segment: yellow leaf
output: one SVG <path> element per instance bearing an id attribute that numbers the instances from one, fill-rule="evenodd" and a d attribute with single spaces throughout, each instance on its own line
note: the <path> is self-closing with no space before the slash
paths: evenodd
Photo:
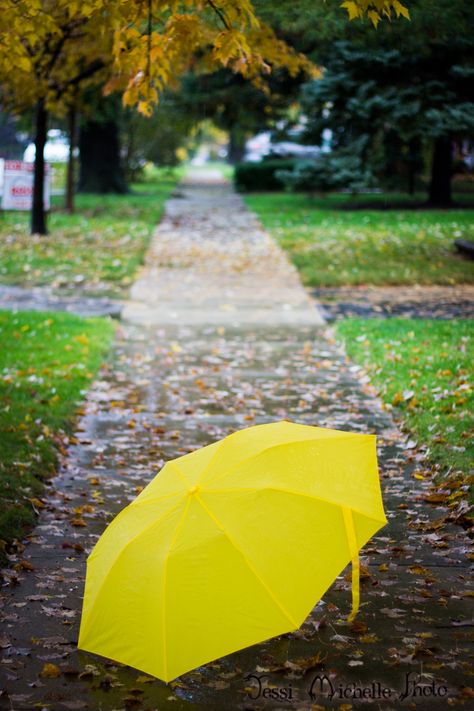
<path id="1" fill-rule="evenodd" d="M 411 574 L 418 575 L 428 575 L 429 571 L 425 568 L 419 565 L 413 565 L 408 568 L 408 570 Z"/>
<path id="2" fill-rule="evenodd" d="M 403 5 L 399 0 L 393 0 L 392 4 L 393 4 L 394 9 L 398 17 L 401 15 L 407 19 L 409 20 L 410 18 L 410 14 L 408 8 Z"/>
<path id="3" fill-rule="evenodd" d="M 374 10 L 372 10 L 368 11 L 367 15 L 376 29 L 380 21 L 380 16 L 378 12 Z"/>
<path id="4" fill-rule="evenodd" d="M 40 671 L 40 676 L 44 678 L 56 678 L 60 676 L 61 672 L 60 668 L 56 665 L 51 663 L 45 663 L 41 672 Z"/>
<path id="5" fill-rule="evenodd" d="M 31 70 L 31 61 L 28 57 L 24 56 L 22 56 L 18 58 L 17 63 L 18 67 L 23 70 L 27 72 Z"/>
<path id="6" fill-rule="evenodd" d="M 140 114 L 146 117 L 147 117 L 151 116 L 153 109 L 151 104 L 147 101 L 142 100 L 138 102 L 138 106 L 137 109 Z"/>
<path id="7" fill-rule="evenodd" d="M 361 10 L 353 0 L 346 0 L 341 3 L 341 7 L 343 7 L 347 10 L 350 21 L 361 16 L 362 12 Z"/>
<path id="8" fill-rule="evenodd" d="M 74 509 L 74 513 L 79 515 L 83 513 L 91 513 L 95 510 L 94 506 L 93 506 L 89 504 L 85 504 L 77 507 Z"/>

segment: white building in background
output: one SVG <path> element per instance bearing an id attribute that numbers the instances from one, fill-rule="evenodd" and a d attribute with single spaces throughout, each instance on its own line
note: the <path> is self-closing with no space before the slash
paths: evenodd
<path id="1" fill-rule="evenodd" d="M 48 163 L 58 163 L 67 162 L 69 154 L 69 142 L 65 134 L 60 129 L 49 129 L 48 134 L 47 141 L 45 145 L 45 161 Z M 26 162 L 34 162 L 35 158 L 35 144 L 30 142 L 24 152 L 23 160 Z"/>
<path id="2" fill-rule="evenodd" d="M 270 131 L 257 134 L 247 141 L 246 146 L 245 161 L 258 162 L 269 155 L 273 156 L 302 158 L 312 158 L 321 153 L 329 152 L 331 148 L 332 131 L 326 128 L 323 132 L 323 140 L 321 146 L 306 145 L 297 142 L 303 127 L 301 126 L 289 131 L 288 134 L 292 140 L 272 142 L 272 134 Z"/>

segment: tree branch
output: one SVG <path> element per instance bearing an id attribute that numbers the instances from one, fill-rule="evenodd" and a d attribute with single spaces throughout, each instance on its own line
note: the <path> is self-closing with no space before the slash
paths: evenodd
<path id="1" fill-rule="evenodd" d="M 150 75 L 151 53 L 151 43 L 152 21 L 152 0 L 148 0 L 148 16 L 147 39 L 147 59 L 146 72 L 146 76 L 149 82 Z"/>
<path id="2" fill-rule="evenodd" d="M 92 77 L 96 73 L 107 66 L 106 62 L 98 59 L 93 61 L 90 65 L 80 72 L 74 77 L 62 84 L 56 86 L 56 97 L 59 98 L 66 92 L 66 90 L 72 87 L 76 87 L 85 79 Z"/>
<path id="3" fill-rule="evenodd" d="M 217 7 L 213 1 L 214 0 L 207 0 L 207 2 L 213 10 L 218 16 L 227 30 L 231 30 L 232 28 L 227 19 L 224 12 L 219 8 Z"/>

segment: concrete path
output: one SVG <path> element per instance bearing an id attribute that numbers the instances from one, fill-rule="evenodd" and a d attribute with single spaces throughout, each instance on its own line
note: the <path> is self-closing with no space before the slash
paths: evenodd
<path id="1" fill-rule="evenodd" d="M 210 709 L 337 709 L 366 708 L 385 709 L 467 707 L 470 698 L 468 668 L 472 637 L 468 613 L 468 542 L 463 530 L 447 521 L 445 508 L 425 503 L 429 483 L 420 451 L 395 427 L 357 368 L 348 362 L 299 283 L 293 268 L 228 187 L 214 176 L 211 183 L 199 175 L 181 186 L 182 197 L 171 201 L 125 315 L 127 319 L 118 333 L 113 360 L 91 392 L 61 471 L 44 498 L 38 525 L 20 554 L 11 557 L 14 568 L 4 572 L 1 615 L 0 709 L 181 709 L 203 711 Z M 346 574 L 340 576 L 299 630 L 218 660 L 167 685 L 138 671 L 76 650 L 87 553 L 112 517 L 133 498 L 166 461 L 224 436 L 239 427 L 282 419 L 377 434 L 385 505 L 390 524 L 364 548 L 361 610 L 353 626 L 344 622 L 350 607 L 350 584 Z"/>
<path id="2" fill-rule="evenodd" d="M 131 292 L 132 302 L 124 308 L 123 319 L 147 325 L 180 324 L 304 324 L 321 325 L 323 320 L 316 306 L 303 289 L 296 270 L 273 240 L 260 226 L 255 216 L 246 209 L 241 198 L 217 174 L 195 171 L 180 186 L 179 197 L 168 201 L 164 218 L 156 231 L 145 265 Z"/>

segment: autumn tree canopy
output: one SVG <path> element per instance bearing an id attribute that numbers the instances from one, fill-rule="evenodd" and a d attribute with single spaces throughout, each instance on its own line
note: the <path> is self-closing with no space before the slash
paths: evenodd
<path id="1" fill-rule="evenodd" d="M 149 114 L 163 89 L 174 82 L 188 69 L 203 72 L 225 66 L 257 84 L 263 84 L 265 75 L 282 66 L 291 74 L 315 69 L 304 55 L 296 52 L 277 36 L 272 28 L 260 20 L 252 0 L 3 0 L 0 16 L 0 100 L 4 106 L 18 112 L 30 107 L 36 107 L 36 142 L 35 183 L 32 230 L 42 233 L 46 231 L 42 190 L 44 171 L 43 151 L 46 139 L 48 113 L 63 114 L 84 89 L 94 83 L 102 85 L 105 94 L 120 90 L 125 105 L 136 107 L 140 113 Z M 340 4 L 351 19 L 367 17 L 375 26 L 383 18 L 408 14 L 406 7 L 398 0 L 347 0 Z"/>

